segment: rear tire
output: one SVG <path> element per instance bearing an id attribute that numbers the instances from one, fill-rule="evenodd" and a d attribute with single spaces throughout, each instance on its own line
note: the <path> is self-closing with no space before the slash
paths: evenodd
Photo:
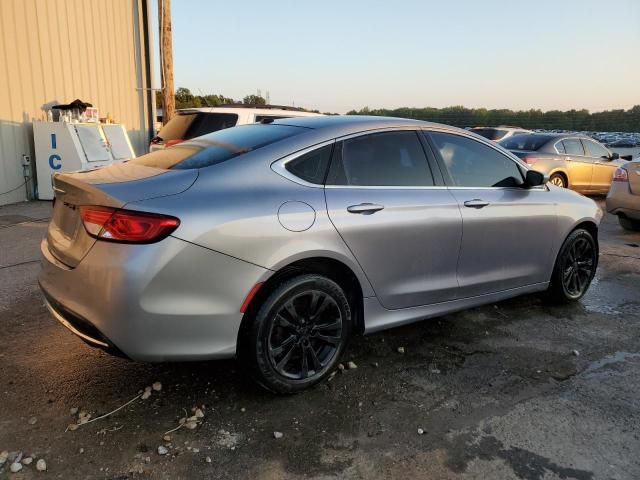
<path id="1" fill-rule="evenodd" d="M 257 309 L 240 340 L 239 356 L 257 382 L 271 392 L 282 394 L 292 394 L 308 388 L 324 379 L 333 369 L 345 348 L 351 332 L 352 314 L 347 297 L 339 285 L 326 277 L 315 274 L 305 274 L 290 279 L 275 288 Z"/>
<path id="2" fill-rule="evenodd" d="M 550 299 L 556 303 L 566 303 L 578 301 L 588 289 L 597 269 L 598 257 L 597 244 L 591 233 L 584 229 L 576 229 L 566 238 L 558 254 L 551 280 L 547 293 Z"/>
<path id="3" fill-rule="evenodd" d="M 550 176 L 549 181 L 552 184 L 559 187 L 563 188 L 567 188 L 567 181 L 563 175 L 559 173 L 555 173 Z"/>
<path id="4" fill-rule="evenodd" d="M 626 218 L 619 216 L 618 219 L 620 224 L 623 229 L 630 231 L 640 231 L 640 221 L 638 221 Z"/>

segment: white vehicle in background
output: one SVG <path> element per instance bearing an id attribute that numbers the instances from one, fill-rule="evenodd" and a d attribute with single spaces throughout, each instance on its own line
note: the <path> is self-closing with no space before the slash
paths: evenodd
<path id="1" fill-rule="evenodd" d="M 261 122 L 268 122 L 278 119 L 284 118 L 318 116 L 322 114 L 309 112 L 298 108 L 284 106 L 266 105 L 255 105 L 231 104 L 217 107 L 194 108 L 177 110 L 175 117 L 165 124 L 151 141 L 149 148 L 150 152 L 163 149 L 190 139 L 220 130 L 240 125 Z"/>
<path id="2" fill-rule="evenodd" d="M 516 135 L 534 133 L 533 131 L 524 129 L 519 127 L 507 126 L 500 126 L 496 127 L 475 127 L 469 130 L 472 132 L 482 136 L 492 141 L 497 142 L 501 141 Z"/>

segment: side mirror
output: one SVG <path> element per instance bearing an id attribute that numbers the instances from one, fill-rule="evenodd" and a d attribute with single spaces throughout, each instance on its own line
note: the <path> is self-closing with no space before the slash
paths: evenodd
<path id="1" fill-rule="evenodd" d="M 547 183 L 548 179 L 543 173 L 533 170 L 527 170 L 525 178 L 524 186 L 528 188 L 543 185 Z"/>
<path id="2" fill-rule="evenodd" d="M 616 160 L 620 158 L 619 154 L 615 152 L 612 152 L 609 158 L 609 160 Z"/>
<path id="3" fill-rule="evenodd" d="M 625 155 L 618 157 L 623 160 L 630 161 L 632 160 L 633 156 L 631 155 Z"/>

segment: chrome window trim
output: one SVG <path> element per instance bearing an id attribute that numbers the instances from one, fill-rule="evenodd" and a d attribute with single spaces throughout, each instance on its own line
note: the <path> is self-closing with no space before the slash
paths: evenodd
<path id="1" fill-rule="evenodd" d="M 315 184 L 304 180 L 296 176 L 286 169 L 286 165 L 287 163 L 313 151 L 335 143 L 335 139 L 325 141 L 303 149 L 288 155 L 272 163 L 270 167 L 274 172 L 291 181 L 300 185 L 313 188 L 324 188 L 325 184 Z"/>

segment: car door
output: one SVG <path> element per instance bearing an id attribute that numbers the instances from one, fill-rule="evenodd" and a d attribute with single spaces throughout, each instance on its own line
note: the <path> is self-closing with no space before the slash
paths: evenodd
<path id="1" fill-rule="evenodd" d="M 591 189 L 591 185 L 593 174 L 593 159 L 586 156 L 582 144 L 578 138 L 566 138 L 561 141 L 566 153 L 565 159 L 567 165 L 569 180 L 569 187 L 580 192 L 589 192 Z"/>
<path id="2" fill-rule="evenodd" d="M 395 130 L 361 134 L 339 140 L 336 144 L 325 188 L 326 201 L 329 217 L 367 276 L 381 304 L 390 310 L 430 304 L 455 299 L 457 291 L 456 268 L 462 230 L 462 220 L 456 200 L 441 182 L 436 186 L 427 155 L 427 147 L 416 130 Z"/>
<path id="3" fill-rule="evenodd" d="M 615 169 L 619 166 L 618 163 L 611 160 L 610 152 L 603 146 L 589 139 L 581 139 L 586 152 L 593 162 L 593 172 L 591 184 L 592 186 L 591 191 L 595 193 L 607 193 L 610 187 Z"/>
<path id="4" fill-rule="evenodd" d="M 445 132 L 431 131 L 427 133 L 432 143 L 450 190 L 458 202 L 463 219 L 463 233 L 457 271 L 460 298 L 482 295 L 548 281 L 549 264 L 556 223 L 556 206 L 546 186 L 527 188 L 522 187 L 524 167 L 499 149 L 467 136 Z"/>

